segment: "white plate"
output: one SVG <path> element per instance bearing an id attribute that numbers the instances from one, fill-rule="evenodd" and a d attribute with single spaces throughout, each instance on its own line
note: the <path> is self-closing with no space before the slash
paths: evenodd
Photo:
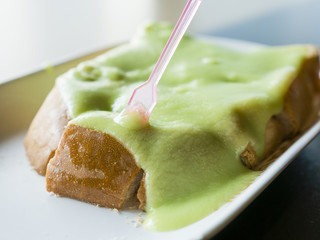
<path id="1" fill-rule="evenodd" d="M 137 224 L 138 211 L 128 211 L 119 213 L 106 208 L 102 208 L 71 199 L 56 197 L 47 193 L 45 189 L 45 179 L 37 174 L 30 166 L 24 152 L 23 139 L 26 129 L 37 109 L 52 86 L 54 77 L 65 69 L 63 64 L 49 76 L 42 72 L 0 85 L 0 214 L 0 239 L 31 239 L 35 240 L 54 239 L 90 239 L 97 240 L 112 239 L 116 240 L 133 239 L 154 239 L 201 239 L 211 237 L 218 232 L 234 218 L 267 187 L 270 183 L 293 159 L 320 131 L 320 122 L 316 123 L 312 128 L 301 137 L 285 152 L 246 189 L 231 202 L 224 205 L 217 211 L 197 222 L 184 228 L 174 231 L 161 233 L 148 231 Z M 249 51 L 262 45 L 232 40 L 216 38 L 209 38 L 209 40 L 243 51 Z"/>

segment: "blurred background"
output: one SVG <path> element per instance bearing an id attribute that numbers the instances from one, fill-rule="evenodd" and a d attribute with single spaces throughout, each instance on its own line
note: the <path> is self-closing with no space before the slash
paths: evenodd
<path id="1" fill-rule="evenodd" d="M 139 25 L 147 21 L 157 20 L 168 21 L 175 24 L 188 0 L 90 0 L 1 0 L 0 5 L 0 81 L 12 79 L 34 71 L 46 64 L 53 64 L 130 39 Z M 320 45 L 319 20 L 320 1 L 316 0 L 223 0 L 204 0 L 189 30 L 191 32 L 240 39 L 268 44 L 311 43 Z"/>

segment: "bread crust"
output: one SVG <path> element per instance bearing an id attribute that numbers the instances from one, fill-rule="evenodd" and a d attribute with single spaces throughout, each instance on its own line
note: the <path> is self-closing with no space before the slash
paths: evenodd
<path id="1" fill-rule="evenodd" d="M 145 180 L 146 176 L 145 171 L 141 180 L 139 188 L 137 193 L 137 197 L 140 203 L 139 205 L 139 209 L 144 210 L 145 210 L 145 209 L 147 202 L 146 197 Z"/>
<path id="2" fill-rule="evenodd" d="M 133 156 L 123 145 L 110 135 L 93 130 L 71 124 L 66 127 L 55 155 L 50 161 L 48 165 L 46 174 L 47 190 L 55 193 L 61 196 L 65 196 L 88 202 L 94 204 L 111 208 L 138 207 L 138 201 L 136 199 L 137 192 L 142 176 L 142 169 L 137 165 Z M 131 205 L 134 201 L 137 205 Z"/>
<path id="3" fill-rule="evenodd" d="M 66 106 L 61 97 L 59 92 L 55 86 L 48 95 L 44 102 L 37 113 L 30 126 L 24 141 L 25 151 L 30 163 L 39 174 L 44 176 L 46 172 L 48 162 L 54 155 L 64 130 L 64 129 L 68 122 L 67 110 Z"/>

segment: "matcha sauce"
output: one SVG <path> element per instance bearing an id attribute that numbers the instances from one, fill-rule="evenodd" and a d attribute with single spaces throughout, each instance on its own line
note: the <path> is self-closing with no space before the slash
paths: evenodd
<path id="1" fill-rule="evenodd" d="M 232 199 L 254 181 L 260 172 L 249 170 L 241 163 L 239 156 L 250 141 L 260 157 L 264 150 L 264 137 L 266 125 L 271 116 L 280 113 L 283 107 L 283 98 L 297 73 L 306 54 L 306 48 L 301 46 L 269 48 L 264 48 L 246 53 L 239 52 L 195 39 L 188 36 L 184 37 L 158 85 L 158 102 L 149 120 L 149 125 L 140 128 L 136 118 L 125 119 L 125 125 L 117 124 L 114 120 L 125 107 L 134 88 L 147 80 L 172 30 L 171 26 L 164 24 L 151 24 L 140 30 L 132 41 L 113 49 L 94 59 L 83 63 L 57 79 L 57 85 L 68 108 L 72 123 L 112 135 L 122 143 L 135 156 L 137 163 L 146 171 L 147 217 L 144 224 L 150 230 L 165 231 L 177 229 L 188 225 L 208 215 Z"/>

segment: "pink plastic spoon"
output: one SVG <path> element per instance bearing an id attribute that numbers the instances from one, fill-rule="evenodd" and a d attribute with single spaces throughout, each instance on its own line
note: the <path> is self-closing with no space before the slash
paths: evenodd
<path id="1" fill-rule="evenodd" d="M 127 114 L 134 112 L 139 114 L 142 121 L 146 123 L 148 122 L 150 115 L 157 102 L 157 85 L 161 78 L 167 66 L 179 43 L 195 14 L 202 0 L 189 0 L 173 31 L 152 72 L 148 80 L 134 90 L 133 93 L 125 110 L 121 113 L 122 115 Z"/>

